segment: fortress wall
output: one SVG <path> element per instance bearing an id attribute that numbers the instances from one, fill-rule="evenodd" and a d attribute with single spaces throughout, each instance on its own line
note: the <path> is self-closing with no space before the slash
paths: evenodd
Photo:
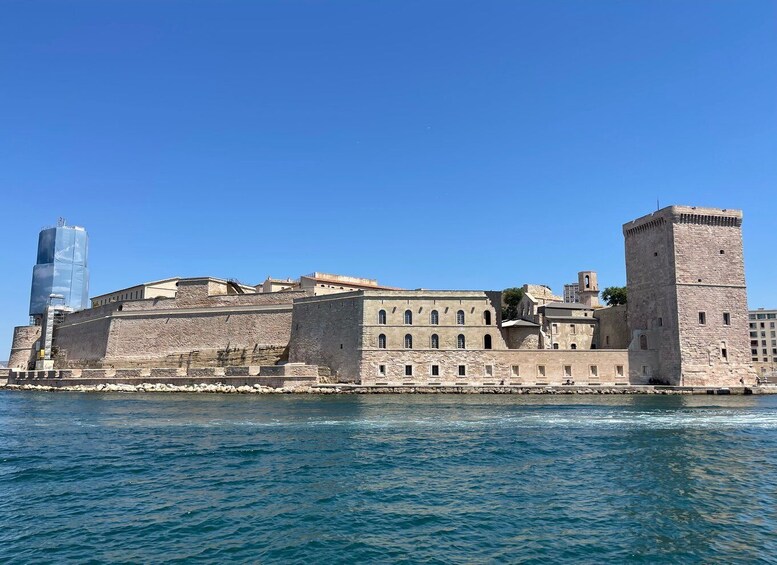
<path id="1" fill-rule="evenodd" d="M 362 343 L 363 299 L 359 292 L 345 294 L 329 295 L 300 300 L 293 304 L 293 325 L 290 344 L 289 361 L 318 365 L 324 365 L 330 368 L 334 379 L 340 382 L 358 382 L 359 356 Z"/>
<path id="2" fill-rule="evenodd" d="M 627 305 L 618 305 L 614 306 L 595 310 L 593 314 L 598 321 L 598 326 L 594 340 L 598 348 L 603 349 L 627 349 L 630 344 L 630 335 L 627 319 Z"/>
<path id="3" fill-rule="evenodd" d="M 187 295 L 186 290 L 182 293 L 185 299 L 153 299 L 115 303 L 67 315 L 64 322 L 55 330 L 54 343 L 58 350 L 56 366 L 62 368 L 117 366 L 126 367 L 156 366 L 161 367 L 195 367 L 273 364 L 286 358 L 290 336 L 292 299 L 306 293 L 282 292 L 263 295 L 208 295 L 208 280 L 201 284 L 182 286 L 198 291 Z"/>
<path id="4" fill-rule="evenodd" d="M 33 347 L 41 335 L 41 326 L 20 326 L 14 328 L 11 350 L 9 358 L 8 367 L 14 369 L 21 369 L 26 370 L 35 353 Z"/>
<path id="5" fill-rule="evenodd" d="M 540 384 L 561 385 L 569 378 L 576 384 L 611 385 L 618 383 L 640 384 L 647 381 L 656 369 L 656 353 L 652 351 L 600 350 L 404 350 L 363 350 L 360 367 L 361 383 L 367 385 L 383 384 L 398 385 L 411 382 L 419 385 L 437 383 L 448 385 L 466 383 L 472 385 L 535 385 Z M 439 376 L 431 376 L 431 368 L 433 364 L 439 365 Z M 460 377 L 458 373 L 458 365 L 466 365 L 466 376 Z M 405 365 L 413 365 L 413 376 L 405 376 Z M 379 370 L 380 365 L 386 366 L 386 376 L 381 375 Z M 647 368 L 643 377 L 643 365 Z M 596 367 L 596 375 L 592 370 L 592 366 Z"/>

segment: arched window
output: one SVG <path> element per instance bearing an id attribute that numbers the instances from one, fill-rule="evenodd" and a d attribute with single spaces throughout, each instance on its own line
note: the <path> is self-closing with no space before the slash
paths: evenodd
<path id="1" fill-rule="evenodd" d="M 590 279 L 589 275 L 585 275 L 585 281 L 584 279 L 585 284 L 585 288 L 590 288 Z"/>
<path id="2" fill-rule="evenodd" d="M 404 345 L 406 349 L 412 349 L 413 346 L 412 341 L 413 343 L 412 335 L 410 334 L 406 334 L 404 340 Z"/>
<path id="3" fill-rule="evenodd" d="M 407 325 L 412 325 L 412 311 L 410 310 L 406 310 L 404 314 L 404 323 Z"/>
<path id="4" fill-rule="evenodd" d="M 457 338 L 457 348 L 461 349 L 465 349 L 466 345 L 465 337 L 463 334 L 459 334 Z"/>
<path id="5" fill-rule="evenodd" d="M 462 325 L 465 323 L 465 315 L 463 310 L 459 310 L 458 312 L 457 310 L 456 318 L 457 324 Z"/>
<path id="6" fill-rule="evenodd" d="M 576 350 L 577 349 L 577 345 L 573 343 L 572 345 L 571 343 L 571 348 L 572 350 Z"/>
<path id="7" fill-rule="evenodd" d="M 644 335 L 640 335 L 640 349 L 642 350 L 646 350 L 648 349 L 648 345 L 647 336 L 643 334 Z"/>
<path id="8" fill-rule="evenodd" d="M 430 323 L 433 325 L 438 325 L 439 323 L 439 314 L 437 310 L 432 310 L 430 314 Z"/>
<path id="9" fill-rule="evenodd" d="M 435 349 L 439 349 L 439 337 L 436 333 L 431 335 L 430 344 L 431 348 Z"/>
<path id="10" fill-rule="evenodd" d="M 382 325 L 386 325 L 387 321 L 386 312 L 385 310 L 380 310 L 378 314 L 378 324 Z"/>
<path id="11" fill-rule="evenodd" d="M 484 337 L 484 349 L 492 349 L 492 342 L 491 335 L 487 333 Z"/>
<path id="12" fill-rule="evenodd" d="M 385 349 L 387 346 L 386 334 L 380 334 L 378 338 L 378 348 Z"/>
<path id="13" fill-rule="evenodd" d="M 484 319 L 485 325 L 491 325 L 491 314 L 490 310 L 486 310 L 485 312 L 484 310 Z"/>

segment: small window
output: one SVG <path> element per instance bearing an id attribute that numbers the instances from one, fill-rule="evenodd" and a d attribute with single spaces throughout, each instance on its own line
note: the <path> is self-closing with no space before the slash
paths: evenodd
<path id="1" fill-rule="evenodd" d="M 726 253 L 725 252 L 724 250 L 720 250 L 720 254 L 722 255 Z"/>
<path id="2" fill-rule="evenodd" d="M 431 365 L 431 375 L 434 376 L 439 376 L 439 365 Z"/>
<path id="3" fill-rule="evenodd" d="M 466 376 L 466 365 L 458 365 L 458 375 L 461 376 Z"/>
<path id="4" fill-rule="evenodd" d="M 406 310 L 404 314 L 404 324 L 407 325 L 412 325 L 412 311 L 410 310 Z"/>
<path id="5" fill-rule="evenodd" d="M 662 327 L 663 325 L 663 318 L 661 317 L 659 317 L 657 323 L 658 327 Z"/>
<path id="6" fill-rule="evenodd" d="M 379 365 L 378 370 L 378 375 L 383 376 L 387 375 L 386 374 L 386 365 Z"/>
<path id="7" fill-rule="evenodd" d="M 573 343 L 572 343 L 570 347 L 571 347 L 572 350 L 576 350 L 577 348 L 577 344 Z"/>
<path id="8" fill-rule="evenodd" d="M 643 334 L 641 334 L 639 340 L 640 338 L 640 349 L 643 350 L 647 350 L 648 348 L 648 343 L 647 336 Z"/>
<path id="9" fill-rule="evenodd" d="M 584 281 L 585 283 L 585 288 L 590 288 L 590 279 L 589 275 L 585 275 Z"/>
<path id="10" fill-rule="evenodd" d="M 456 316 L 456 321 L 458 325 L 464 325 L 465 323 L 465 314 L 463 310 L 458 310 Z"/>
<path id="11" fill-rule="evenodd" d="M 624 366 L 622 365 L 616 365 L 616 376 L 618 376 L 622 377 L 624 374 Z"/>
<path id="12" fill-rule="evenodd" d="M 486 376 L 493 376 L 493 365 L 486 365 L 485 368 L 485 372 Z"/>
<path id="13" fill-rule="evenodd" d="M 486 334 L 484 337 L 484 349 L 492 349 L 492 339 L 490 334 Z"/>
<path id="14" fill-rule="evenodd" d="M 553 343 L 552 346 L 553 349 L 559 349 L 559 344 L 557 343 Z"/>
<path id="15" fill-rule="evenodd" d="M 649 367 L 647 366 L 642 366 L 642 375 L 644 376 L 648 376 L 649 374 Z"/>
<path id="16" fill-rule="evenodd" d="M 518 365 L 512 365 L 511 369 L 512 371 L 513 376 L 520 376 L 520 366 Z"/>
<path id="17" fill-rule="evenodd" d="M 724 361 L 728 361 L 727 350 L 725 347 L 721 349 L 721 356 Z"/>
<path id="18" fill-rule="evenodd" d="M 537 373 L 539 377 L 545 377 L 546 375 L 545 366 L 543 365 L 538 365 L 537 368 Z"/>
<path id="19" fill-rule="evenodd" d="M 731 322 L 730 317 L 730 313 L 726 312 L 724 312 L 723 315 L 723 321 L 724 325 L 729 326 Z"/>
<path id="20" fill-rule="evenodd" d="M 572 375 L 572 366 L 570 365 L 564 365 L 564 376 L 567 377 L 571 377 Z"/>
<path id="21" fill-rule="evenodd" d="M 433 349 L 439 349 L 439 336 L 436 334 L 432 334 L 430 340 L 430 347 Z"/>
<path id="22" fill-rule="evenodd" d="M 432 310 L 430 314 L 430 324 L 434 325 L 438 325 L 439 323 L 439 314 L 437 310 Z"/>
<path id="23" fill-rule="evenodd" d="M 558 331 L 558 325 L 555 323 L 553 323 L 552 326 L 552 331 L 553 333 L 557 333 Z"/>
<path id="24" fill-rule="evenodd" d="M 484 321 L 485 325 L 491 325 L 491 314 L 490 310 L 486 310 L 485 312 L 484 310 Z"/>
<path id="25" fill-rule="evenodd" d="M 413 366 L 411 365 L 405 365 L 405 376 L 412 376 L 413 374 Z"/>
<path id="26" fill-rule="evenodd" d="M 387 345 L 386 335 L 381 333 L 378 337 L 378 348 L 382 349 L 386 349 Z"/>
<path id="27" fill-rule="evenodd" d="M 605 337 L 605 343 L 606 345 L 610 345 L 610 336 L 608 335 L 606 336 Z"/>
<path id="28" fill-rule="evenodd" d="M 404 340 L 404 347 L 407 349 L 412 349 L 413 345 L 413 339 L 411 334 L 406 334 Z"/>
<path id="29" fill-rule="evenodd" d="M 700 312 L 699 311 L 698 316 L 699 325 L 705 325 L 706 323 L 706 313 L 704 312 Z"/>
<path id="30" fill-rule="evenodd" d="M 465 337 L 462 333 L 457 336 L 457 348 L 460 349 L 465 349 L 466 345 L 466 342 Z"/>
<path id="31" fill-rule="evenodd" d="M 598 366 L 594 365 L 591 365 L 590 368 L 590 376 L 593 377 L 598 377 Z"/>
<path id="32" fill-rule="evenodd" d="M 570 333 L 574 335 L 575 333 L 576 335 L 576 325 L 574 324 L 570 324 Z"/>
<path id="33" fill-rule="evenodd" d="M 387 317 L 386 312 L 385 310 L 380 310 L 378 314 L 378 324 L 382 325 L 386 325 L 387 321 Z"/>

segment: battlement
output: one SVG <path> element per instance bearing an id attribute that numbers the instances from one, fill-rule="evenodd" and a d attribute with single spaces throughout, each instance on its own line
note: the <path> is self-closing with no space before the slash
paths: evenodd
<path id="1" fill-rule="evenodd" d="M 623 233 L 627 237 L 663 226 L 667 222 L 678 224 L 691 224 L 730 227 L 741 227 L 743 216 L 742 210 L 732 209 L 725 209 L 674 205 L 662 209 L 629 222 L 623 225 Z"/>

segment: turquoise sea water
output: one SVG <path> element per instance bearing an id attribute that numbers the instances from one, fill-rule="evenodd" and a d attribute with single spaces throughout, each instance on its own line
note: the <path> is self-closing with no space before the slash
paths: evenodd
<path id="1" fill-rule="evenodd" d="M 676 563 L 777 562 L 777 397 L 566 397 L 409 395 L 401 396 L 240 396 L 236 395 L 23 393 L 0 391 L 0 563 L 63 562 L 158 563 L 162 562 L 361 563 L 671 562 Z"/>

